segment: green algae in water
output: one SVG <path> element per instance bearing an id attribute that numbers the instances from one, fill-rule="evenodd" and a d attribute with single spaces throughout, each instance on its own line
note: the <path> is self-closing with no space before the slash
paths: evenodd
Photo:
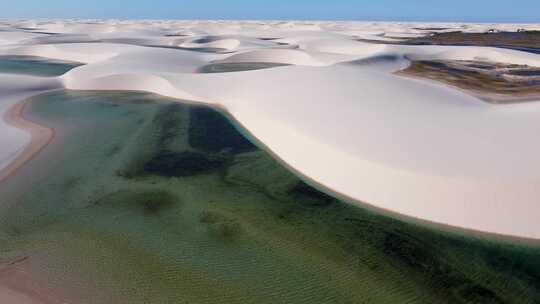
<path id="1" fill-rule="evenodd" d="M 153 95 L 140 93 L 58 92 L 37 97 L 29 106 L 26 114 L 33 119 L 55 128 L 58 135 L 48 148 L 0 188 L 3 209 L 0 215 L 1 258 L 28 254 L 39 275 L 46 276 L 54 286 L 76 289 L 85 303 L 450 303 L 538 303 L 540 298 L 540 248 L 463 236 L 407 223 L 349 205 L 304 183 L 267 154 L 247 141 L 221 113 L 207 107 L 191 106 Z M 93 283 L 88 286 L 71 278 Z"/>
<path id="2" fill-rule="evenodd" d="M 288 66 L 289 64 L 278 63 L 266 62 L 237 62 L 233 63 L 216 63 L 210 64 L 202 67 L 197 71 L 200 73 L 225 73 L 243 71 L 266 69 L 285 66 Z"/>
<path id="3" fill-rule="evenodd" d="M 39 76 L 59 76 L 78 66 L 83 65 L 79 63 L 55 60 L 40 57 L 28 56 L 0 56 L 0 72 L 5 73 L 21 74 Z"/>

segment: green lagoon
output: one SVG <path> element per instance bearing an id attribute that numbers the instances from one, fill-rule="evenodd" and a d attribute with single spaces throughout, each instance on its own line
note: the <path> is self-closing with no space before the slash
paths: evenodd
<path id="1" fill-rule="evenodd" d="M 251 143 L 225 115 L 206 106 L 194 105 L 150 94 L 133 92 L 87 92 L 59 91 L 35 97 L 25 110 L 25 117 L 57 130 L 51 145 L 0 187 L 0 259 L 28 256 L 36 276 L 44 278 L 54 287 L 70 291 L 86 303 L 540 303 L 540 247 L 521 243 L 460 234 L 410 223 L 345 203 L 306 184 L 263 150 Z"/>

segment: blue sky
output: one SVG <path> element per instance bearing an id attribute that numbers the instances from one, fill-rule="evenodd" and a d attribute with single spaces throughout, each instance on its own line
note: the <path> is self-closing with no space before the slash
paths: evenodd
<path id="1" fill-rule="evenodd" d="M 128 19 L 132 18 L 143 19 L 284 19 L 351 20 L 455 21 L 500 22 L 540 22 L 540 0 L 430 0 L 282 0 L 265 1 L 259 0 L 93 0 L 0 0 L 0 17 L 57 18 L 111 18 Z"/>

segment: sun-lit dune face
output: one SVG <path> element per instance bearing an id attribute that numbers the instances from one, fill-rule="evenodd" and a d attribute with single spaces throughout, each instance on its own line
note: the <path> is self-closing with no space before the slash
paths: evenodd
<path id="1" fill-rule="evenodd" d="M 55 83 L 48 86 L 16 86 L 0 94 L 3 112 L 19 98 L 57 87 L 78 90 L 128 90 L 145 91 L 220 107 L 230 115 L 279 159 L 304 176 L 360 205 L 368 204 L 419 219 L 475 230 L 540 239 L 540 223 L 537 219 L 540 175 L 539 163 L 540 143 L 535 140 L 539 131 L 538 73 L 540 56 L 534 44 L 523 43 L 528 36 L 537 39 L 539 25 L 499 24 L 336 22 L 282 21 L 149 21 L 19 20 L 2 22 L 0 34 L 0 56 L 38 56 L 54 60 L 77 62 L 77 66 L 46 79 Z M 22 150 L 27 138 L 2 147 L 4 163 Z M 21 131 L 2 125 L 3 138 L 21 138 Z M 21 79 L 5 74 L 6 83 L 15 83 Z M 495 105 L 484 101 L 506 101 Z"/>

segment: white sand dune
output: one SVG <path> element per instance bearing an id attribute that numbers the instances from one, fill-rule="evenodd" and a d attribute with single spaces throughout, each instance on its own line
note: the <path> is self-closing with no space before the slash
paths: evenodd
<path id="1" fill-rule="evenodd" d="M 512 30 L 519 28 L 538 29 L 538 25 L 450 24 L 348 22 L 264 22 L 156 21 L 152 22 L 110 21 L 94 24 L 72 21 L 34 24 L 39 29 L 71 34 L 54 39 L 68 43 L 43 44 L 45 40 L 27 32 L 0 33 L 0 54 L 26 54 L 87 63 L 58 78 L 64 88 L 82 90 L 140 90 L 219 106 L 226 110 L 264 145 L 295 170 L 326 187 L 353 199 L 415 218 L 474 230 L 528 238 L 540 239 L 539 203 L 540 193 L 540 142 L 535 139 L 540 132 L 540 102 L 505 105 L 490 105 L 447 86 L 394 75 L 395 71 L 407 66 L 409 59 L 479 60 L 540 66 L 540 55 L 498 48 L 438 46 L 392 46 L 357 42 L 357 37 L 414 37 L 423 32 L 422 28 L 458 29 L 473 32 L 491 29 Z M 30 92 L 34 83 L 48 83 L 44 88 L 59 86 L 55 80 L 24 77 L 27 86 L 11 87 L 15 82 L 6 82 L 0 89 L 1 110 L 5 111 L 17 99 Z M 0 158 L 4 165 L 25 146 L 27 135 L 4 124 L 1 128 Z M 203 74 L 197 72 L 201 67 L 216 62 L 225 63 L 268 62 L 290 64 L 280 67 L 251 71 Z M 114 39 L 115 43 L 76 43 L 76 34 L 88 35 L 100 40 Z M 147 47 L 148 43 L 195 49 L 188 50 Z M 225 53 L 197 52 L 200 48 L 223 49 Z M 284 49 L 284 42 L 297 49 Z"/>

